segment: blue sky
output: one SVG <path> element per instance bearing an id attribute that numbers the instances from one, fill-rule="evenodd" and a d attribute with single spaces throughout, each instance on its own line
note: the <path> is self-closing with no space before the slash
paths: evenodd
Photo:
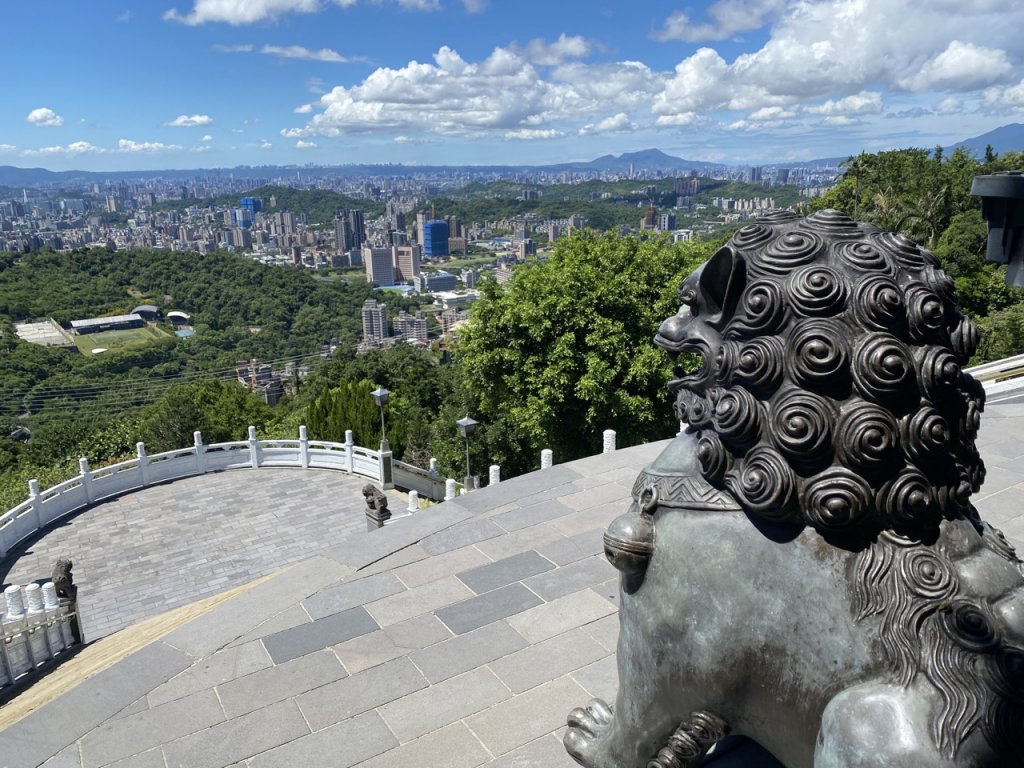
<path id="1" fill-rule="evenodd" d="M 1024 3 L 987 0 L 721 0 L 711 3 L 530 0 L 148 0 L 133 2 L 39 0 L 4 4 L 4 107 L 0 122 L 0 165 L 95 170 L 380 162 L 466 164 L 559 162 L 654 147 L 682 157 L 731 163 L 798 160 L 907 146 L 948 144 L 1024 118 Z"/>

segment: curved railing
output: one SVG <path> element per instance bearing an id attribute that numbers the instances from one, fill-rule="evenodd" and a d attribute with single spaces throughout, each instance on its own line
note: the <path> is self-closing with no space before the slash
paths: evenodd
<path id="1" fill-rule="evenodd" d="M 201 433 L 194 433 L 194 446 L 151 455 L 147 454 L 143 443 L 138 443 L 136 458 L 92 470 L 85 458 L 79 460 L 79 475 L 44 490 L 33 480 L 29 482 L 29 498 L 0 516 L 0 558 L 22 541 L 50 523 L 101 500 L 167 481 L 230 469 L 289 468 L 331 469 L 367 477 L 379 483 L 384 475 L 383 464 L 390 461 L 390 454 L 354 445 L 351 431 L 347 431 L 345 443 L 309 440 L 303 425 L 298 440 L 258 440 L 255 427 L 250 427 L 247 440 L 203 445 Z"/>

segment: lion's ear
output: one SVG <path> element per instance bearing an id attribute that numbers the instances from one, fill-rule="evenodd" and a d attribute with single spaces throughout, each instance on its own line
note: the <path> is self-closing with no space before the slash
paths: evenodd
<path id="1" fill-rule="evenodd" d="M 704 314 L 706 322 L 714 327 L 718 327 L 732 317 L 739 299 L 745 287 L 745 263 L 741 255 L 730 246 L 726 245 L 719 249 L 704 266 L 699 279 L 699 290 L 704 303 Z"/>

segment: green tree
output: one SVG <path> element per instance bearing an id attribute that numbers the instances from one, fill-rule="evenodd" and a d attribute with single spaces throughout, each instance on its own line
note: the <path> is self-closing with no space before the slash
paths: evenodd
<path id="1" fill-rule="evenodd" d="M 672 374 L 669 358 L 650 342 L 661 321 L 678 309 L 676 294 L 680 280 L 709 256 L 709 244 L 671 244 L 665 239 L 640 240 L 588 232 L 560 240 L 550 260 L 521 266 L 505 288 L 487 281 L 455 356 L 460 379 L 459 406 L 484 425 L 474 444 L 485 443 L 489 459 L 500 464 L 508 476 L 536 467 L 541 448 L 551 448 L 561 462 L 599 451 L 603 429 L 616 429 L 620 446 L 673 435 L 676 427 L 665 386 Z M 454 452 L 440 444 L 436 456 Z"/>
<path id="2" fill-rule="evenodd" d="M 244 439 L 249 425 L 261 428 L 270 420 L 271 410 L 263 400 L 233 380 L 225 382 L 214 379 L 203 379 L 198 381 L 174 385 L 154 403 L 142 411 L 141 434 L 149 452 L 159 452 L 192 445 L 194 431 L 200 430 L 206 444 Z"/>
<path id="3" fill-rule="evenodd" d="M 375 386 L 367 380 L 357 381 L 345 381 L 321 395 L 306 409 L 306 423 L 310 438 L 343 443 L 346 430 L 352 430 L 355 443 L 367 447 L 378 445 L 380 433 L 380 414 L 371 394 Z"/>

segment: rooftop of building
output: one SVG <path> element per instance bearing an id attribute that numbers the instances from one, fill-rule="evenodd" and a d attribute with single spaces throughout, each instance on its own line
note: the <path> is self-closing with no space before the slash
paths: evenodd
<path id="1" fill-rule="evenodd" d="M 133 550 L 123 594 L 145 587 L 143 573 L 174 592 L 164 597 L 188 602 L 220 590 L 235 589 L 142 622 L 86 647 L 74 658 L 0 710 L 0 755 L 10 765 L 74 768 L 169 766 L 316 766 L 378 768 L 410 764 L 456 768 L 567 768 L 574 765 L 559 743 L 567 712 L 595 695 L 613 701 L 617 684 L 616 661 L 618 574 L 602 557 L 602 531 L 626 507 L 635 475 L 666 443 L 656 443 L 603 454 L 514 478 L 395 521 L 382 530 L 337 532 L 362 514 L 342 503 L 352 481 L 336 473 L 268 469 L 269 486 L 254 484 L 265 472 L 224 472 L 216 489 L 183 480 L 98 505 L 31 544 L 32 554 L 47 562 L 48 538 L 94 523 L 107 533 L 82 537 L 93 549 L 72 553 L 82 591 L 86 635 L 98 612 L 123 610 L 117 594 L 102 596 L 85 563 Z M 1020 550 L 1024 545 L 1024 405 L 1011 398 L 986 409 L 978 442 L 989 476 L 974 503 Z M 716 759 L 717 766 L 759 764 L 739 751 Z M 260 566 L 242 564 L 251 546 L 261 554 Z M 153 614 L 164 609 L 155 595 L 146 602 Z M 197 574 L 198 589 L 179 580 Z M 215 590 L 202 590 L 234 570 Z M 299 514 L 310 516 L 305 527 L 295 525 Z"/>

